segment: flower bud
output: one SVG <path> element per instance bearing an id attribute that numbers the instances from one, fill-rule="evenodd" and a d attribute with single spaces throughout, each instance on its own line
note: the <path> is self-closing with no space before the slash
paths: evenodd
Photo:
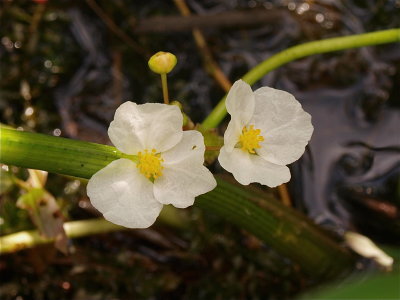
<path id="1" fill-rule="evenodd" d="M 180 107 L 178 108 L 182 111 L 183 110 L 183 106 L 182 105 L 179 101 L 175 100 L 174 100 L 170 102 L 170 105 L 174 105 L 178 107 Z"/>
<path id="2" fill-rule="evenodd" d="M 160 51 L 155 54 L 149 59 L 148 64 L 150 69 L 154 72 L 158 74 L 166 74 L 172 71 L 172 70 L 175 66 L 177 62 L 177 59 L 175 55 L 171 53 L 167 52 Z"/>

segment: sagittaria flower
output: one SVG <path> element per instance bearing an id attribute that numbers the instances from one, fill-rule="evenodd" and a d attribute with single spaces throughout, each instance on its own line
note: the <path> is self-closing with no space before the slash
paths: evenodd
<path id="1" fill-rule="evenodd" d="M 257 182 L 272 187 L 290 181 L 290 171 L 286 165 L 296 161 L 303 153 L 313 131 L 313 127 L 311 123 L 311 116 L 302 109 L 301 105 L 292 95 L 287 92 L 267 87 L 263 87 L 253 92 L 248 84 L 241 80 L 235 82 L 228 94 L 226 101 L 227 112 L 232 116 L 224 136 L 224 145 L 221 149 L 218 160 L 223 168 L 232 173 L 236 180 L 245 186 L 253 182 Z"/>
<path id="2" fill-rule="evenodd" d="M 207 168 L 203 166 L 205 146 L 203 137 L 200 132 L 192 130 L 188 131 L 182 131 L 182 114 L 177 106 L 151 103 L 141 105 L 131 102 L 125 102 L 116 111 L 114 118 L 109 127 L 108 134 L 115 147 L 128 156 L 114 161 L 93 175 L 89 181 L 87 188 L 87 193 L 93 206 L 101 212 L 107 220 L 126 227 L 135 228 L 146 228 L 153 224 L 165 204 L 171 204 L 179 208 L 185 208 L 193 204 L 195 197 L 211 190 L 217 185 L 213 176 Z"/>

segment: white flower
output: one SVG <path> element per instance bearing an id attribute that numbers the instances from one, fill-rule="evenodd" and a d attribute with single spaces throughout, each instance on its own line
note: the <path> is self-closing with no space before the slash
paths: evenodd
<path id="1" fill-rule="evenodd" d="M 313 127 L 311 123 L 311 116 L 303 110 L 300 103 L 290 94 L 286 92 L 267 87 L 263 87 L 253 92 L 248 84 L 240 80 L 235 82 L 226 99 L 226 107 L 231 119 L 224 136 L 224 145 L 221 149 L 218 160 L 223 168 L 232 173 L 236 180 L 245 186 L 253 182 L 257 182 L 272 187 L 290 181 L 290 171 L 286 165 L 296 161 L 303 153 L 313 131 Z"/>
<path id="2" fill-rule="evenodd" d="M 171 204 L 179 208 L 183 208 L 193 205 L 195 197 L 211 190 L 217 185 L 213 176 L 207 168 L 203 166 L 205 146 L 203 136 L 197 131 L 182 131 L 182 115 L 178 107 L 170 105 L 151 103 L 141 105 L 131 102 L 125 102 L 117 110 L 108 130 L 109 137 L 118 150 L 126 154 L 131 155 L 132 159 L 122 158 L 114 161 L 93 175 L 87 186 L 87 193 L 94 207 L 102 213 L 106 219 L 113 223 L 132 228 L 146 228 L 154 223 L 164 204 Z"/>

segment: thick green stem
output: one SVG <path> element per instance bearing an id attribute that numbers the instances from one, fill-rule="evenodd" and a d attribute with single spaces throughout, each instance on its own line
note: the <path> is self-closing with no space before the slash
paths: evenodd
<path id="1" fill-rule="evenodd" d="M 90 178 L 94 173 L 108 165 L 112 161 L 126 156 L 115 148 L 110 146 L 50 136 L 49 135 L 37 134 L 9 129 L 0 126 L 0 145 L 1 163 L 14 165 L 27 168 L 44 170 L 55 173 L 85 178 Z"/>
<path id="2" fill-rule="evenodd" d="M 280 66 L 297 59 L 312 55 L 366 46 L 376 45 L 388 43 L 399 42 L 400 40 L 400 28 L 394 29 L 386 30 L 363 34 L 353 35 L 344 37 L 332 38 L 324 40 L 310 42 L 289 48 L 277 54 L 262 62 L 252 69 L 242 77 L 244 81 L 251 85 L 258 81 L 269 72 L 276 69 Z M 207 129 L 217 127 L 226 115 L 225 100 L 225 96 L 203 122 L 202 126 Z"/>
<path id="3" fill-rule="evenodd" d="M 325 235 L 314 225 L 293 210 L 272 199 L 266 199 L 263 193 L 241 186 L 234 185 L 218 178 L 218 187 L 211 192 L 197 198 L 196 205 L 208 211 L 219 215 L 253 234 L 283 255 L 291 259 L 310 275 L 329 277 L 336 276 L 347 269 L 353 267 L 353 257 L 345 250 Z M 1 163 L 9 164 L 27 168 L 34 168 L 62 174 L 86 178 L 90 178 L 94 173 L 105 166 L 110 162 L 124 155 L 112 147 L 32 133 L 0 128 Z"/>
<path id="4" fill-rule="evenodd" d="M 218 185 L 216 189 L 197 198 L 196 205 L 204 209 L 217 214 L 253 234 L 282 255 L 289 258 L 294 262 L 298 263 L 305 272 L 314 276 L 331 278 L 352 267 L 353 259 L 345 249 L 340 247 L 319 228 L 314 225 L 309 219 L 272 198 L 268 198 L 262 191 L 246 188 L 217 178 Z"/>

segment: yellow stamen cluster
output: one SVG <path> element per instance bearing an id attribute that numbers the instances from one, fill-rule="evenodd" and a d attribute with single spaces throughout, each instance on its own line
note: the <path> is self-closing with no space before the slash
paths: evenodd
<path id="1" fill-rule="evenodd" d="M 161 163 L 165 161 L 161 158 L 161 154 L 159 153 L 154 149 L 152 149 L 150 153 L 147 149 L 143 152 L 145 153 L 139 152 L 138 155 L 138 160 L 137 167 L 142 174 L 147 178 L 152 181 L 153 181 L 159 177 L 162 176 L 162 170 L 164 169 Z"/>
<path id="2" fill-rule="evenodd" d="M 264 141 L 264 137 L 260 135 L 261 131 L 260 129 L 254 129 L 254 125 L 250 125 L 248 129 L 245 125 L 242 130 L 242 133 L 239 138 L 239 144 L 241 148 L 243 151 L 247 151 L 252 154 L 255 154 L 255 149 L 257 148 L 261 148 L 261 147 L 258 142 Z"/>

